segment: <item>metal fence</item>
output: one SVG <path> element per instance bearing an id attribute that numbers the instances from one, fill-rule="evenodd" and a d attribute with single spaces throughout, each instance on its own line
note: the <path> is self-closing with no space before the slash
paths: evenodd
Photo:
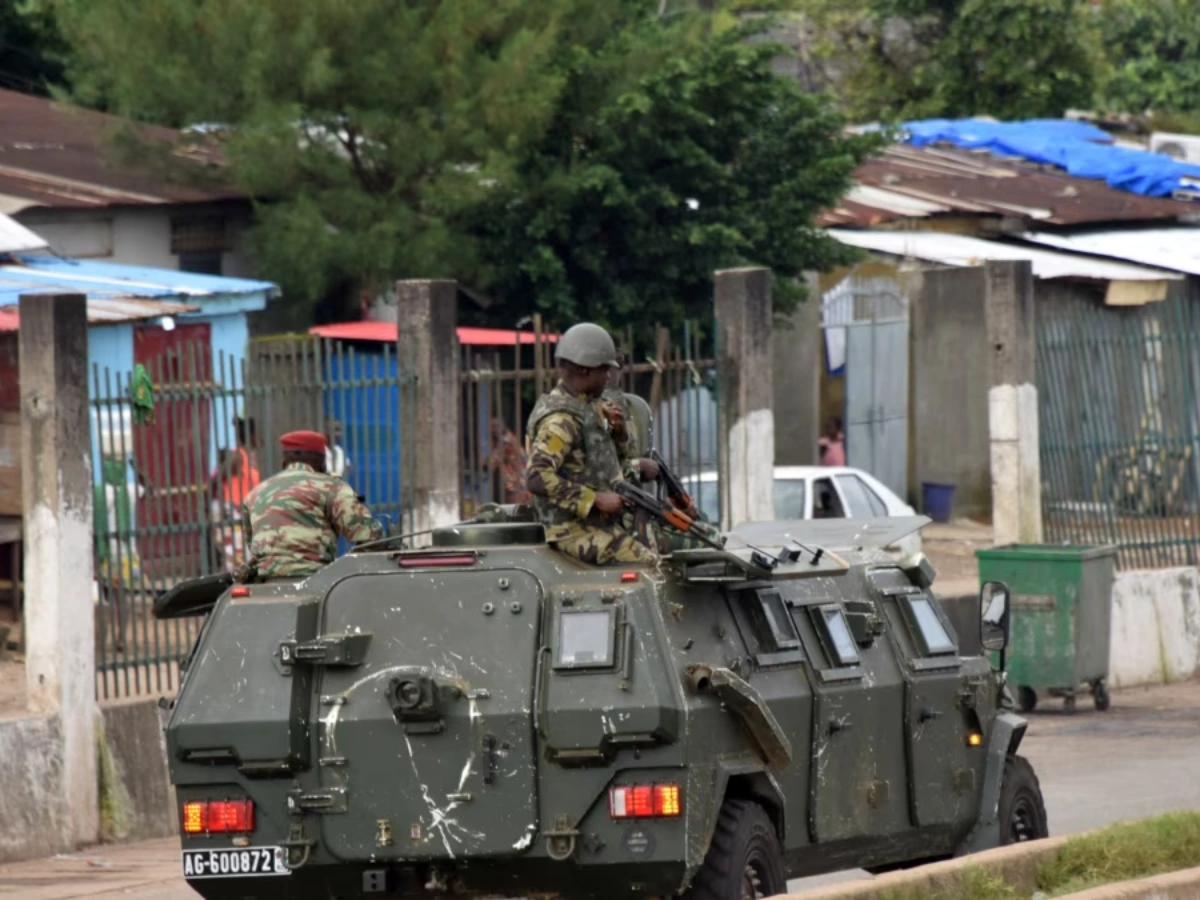
<path id="1" fill-rule="evenodd" d="M 720 372 L 717 353 L 705 353 L 699 329 L 689 322 L 676 337 L 664 328 L 656 328 L 653 346 L 638 345 L 629 331 L 617 338 L 625 359 L 620 379 L 620 390 L 640 396 L 648 402 L 653 416 L 653 444 L 682 479 L 707 517 L 719 522 L 722 506 L 719 473 L 725 469 L 719 396 Z M 556 337 L 545 332 L 537 318 L 532 331 L 519 336 L 512 347 L 479 350 L 464 347 L 462 367 L 463 393 L 463 433 L 461 466 L 464 477 L 464 516 L 482 503 L 515 502 L 524 498 L 523 478 L 527 455 L 526 421 L 538 397 L 557 383 L 553 349 Z"/>
<path id="2" fill-rule="evenodd" d="M 178 665 L 199 633 L 200 618 L 160 622 L 151 615 L 153 599 L 179 581 L 228 569 L 243 561 L 245 550 L 239 510 L 242 497 L 255 484 L 280 468 L 279 435 L 299 428 L 324 431 L 331 440 L 330 461 L 386 524 L 410 525 L 412 504 L 404 501 L 412 460 L 403 437 L 414 432 L 405 426 L 415 402 L 415 383 L 398 362 L 395 347 L 383 344 L 377 352 L 360 353 L 333 342 L 304 338 L 252 342 L 246 359 L 213 352 L 206 343 L 180 342 L 144 360 L 144 373 L 93 368 L 91 398 L 92 451 L 96 475 L 97 691 L 102 698 L 168 693 L 177 689 Z"/>
<path id="3" fill-rule="evenodd" d="M 1059 297 L 1039 305 L 1037 328 L 1040 447 L 1045 538 L 1050 543 L 1117 545 L 1119 567 L 1150 568 L 1196 564 L 1200 551 L 1197 515 L 1200 510 L 1200 392 L 1200 310 L 1195 299 L 1180 291 L 1163 301 L 1136 307 L 1111 307 L 1078 295 Z"/>

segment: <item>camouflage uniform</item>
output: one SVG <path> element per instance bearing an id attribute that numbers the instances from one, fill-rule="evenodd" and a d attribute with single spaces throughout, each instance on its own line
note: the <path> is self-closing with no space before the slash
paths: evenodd
<path id="1" fill-rule="evenodd" d="M 582 395 L 574 395 L 562 382 L 539 400 L 529 417 L 528 432 L 532 437 L 531 452 L 527 470 L 527 486 L 540 519 L 546 528 L 547 540 L 561 552 L 592 564 L 655 562 L 657 555 L 632 533 L 632 516 L 625 514 L 609 518 L 593 508 L 596 493 L 609 489 L 618 481 L 633 474 L 631 463 L 623 464 L 599 404 Z"/>
<path id="2" fill-rule="evenodd" d="M 283 471 L 263 481 L 247 495 L 243 503 L 247 545 L 255 562 L 258 580 L 305 577 L 335 559 L 338 535 L 354 544 L 383 538 L 383 530 L 347 483 L 338 477 L 317 472 L 307 464 L 290 463 Z"/>

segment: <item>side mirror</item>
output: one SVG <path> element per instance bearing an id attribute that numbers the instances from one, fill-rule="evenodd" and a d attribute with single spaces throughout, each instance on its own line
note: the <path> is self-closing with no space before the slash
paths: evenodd
<path id="1" fill-rule="evenodd" d="M 1004 651 L 1008 645 L 1010 634 L 1009 588 L 1002 582 L 990 581 L 983 585 L 980 592 L 981 619 L 980 624 L 980 639 L 982 648 L 987 652 Z"/>

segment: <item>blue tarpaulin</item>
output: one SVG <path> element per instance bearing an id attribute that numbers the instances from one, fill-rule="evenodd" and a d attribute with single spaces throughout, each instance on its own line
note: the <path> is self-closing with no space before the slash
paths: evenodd
<path id="1" fill-rule="evenodd" d="M 946 143 L 966 149 L 980 149 L 999 155 L 1019 157 L 1036 163 L 1053 165 L 1076 177 L 1104 180 L 1110 187 L 1145 196 L 1164 197 L 1178 191 L 1200 192 L 1200 166 L 1181 162 L 1163 154 L 1116 146 L 1107 132 L 1087 123 L 1062 119 L 1034 119 L 1017 122 L 996 122 L 973 119 L 933 119 L 905 123 L 902 127 L 907 134 L 907 141 L 918 148 L 937 143 Z"/>

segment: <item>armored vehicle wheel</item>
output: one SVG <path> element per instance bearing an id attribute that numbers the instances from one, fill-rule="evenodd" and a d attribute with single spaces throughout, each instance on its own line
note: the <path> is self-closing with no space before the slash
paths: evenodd
<path id="1" fill-rule="evenodd" d="M 786 880 L 782 864 L 781 850 L 773 824 L 761 806 L 750 801 L 730 799 L 724 803 L 705 861 L 684 896 L 684 900 L 754 900 L 786 892 Z"/>
<path id="2" fill-rule="evenodd" d="M 1047 818 L 1039 782 L 1032 767 L 1023 756 L 1012 755 L 1007 758 L 999 802 L 1000 845 L 1004 845 L 1048 837 Z"/>
<path id="3" fill-rule="evenodd" d="M 1022 712 L 1031 712 L 1037 707 L 1037 694 L 1033 689 L 1027 686 L 1021 685 L 1018 689 L 1018 703 Z"/>
<path id="4" fill-rule="evenodd" d="M 1093 699 L 1095 707 L 1097 711 L 1105 711 L 1109 709 L 1110 703 L 1110 697 L 1106 687 L 1103 681 L 1097 681 L 1093 687 Z"/>

